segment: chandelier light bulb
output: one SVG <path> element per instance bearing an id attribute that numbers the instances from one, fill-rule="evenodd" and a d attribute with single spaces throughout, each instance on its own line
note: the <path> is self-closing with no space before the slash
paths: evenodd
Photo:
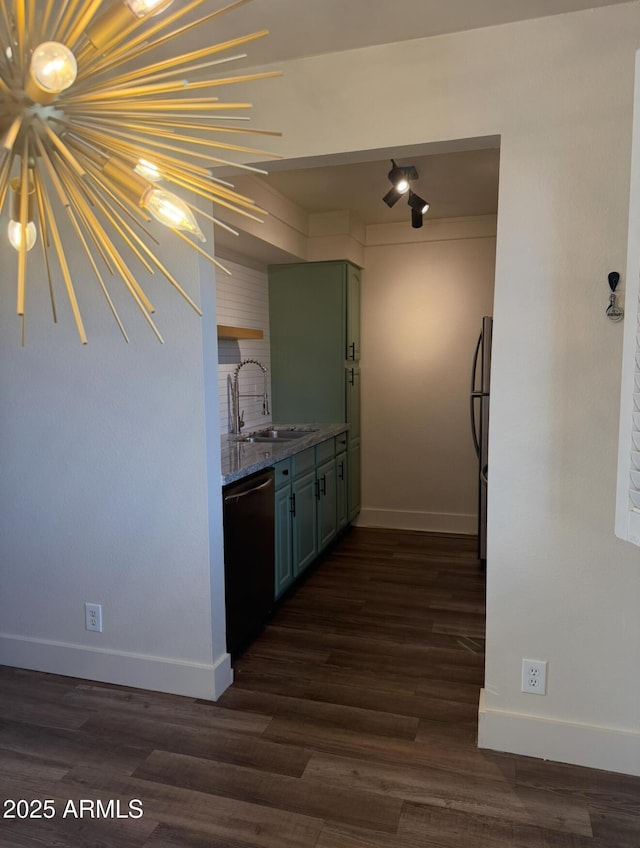
<path id="1" fill-rule="evenodd" d="M 172 229 L 176 229 L 188 232 L 194 235 L 202 242 L 207 241 L 189 207 L 182 200 L 172 193 L 162 189 L 152 187 L 143 197 L 141 205 L 159 222 Z"/>
<path id="2" fill-rule="evenodd" d="M 153 163 L 143 158 L 141 158 L 134 169 L 135 173 L 141 176 L 150 182 L 159 182 L 162 178 L 162 174 L 159 168 Z"/>
<path id="3" fill-rule="evenodd" d="M 23 233 L 23 229 L 19 221 L 10 220 L 8 227 L 8 235 L 9 241 L 15 250 L 19 251 L 21 247 Z M 29 221 L 25 227 L 26 243 L 26 250 L 30 252 L 37 240 L 37 230 L 33 221 Z"/>
<path id="4" fill-rule="evenodd" d="M 136 17 L 141 18 L 148 14 L 154 15 L 164 11 L 174 0 L 125 0 L 125 4 Z"/>
<path id="5" fill-rule="evenodd" d="M 38 87 L 48 94 L 57 94 L 69 88 L 75 81 L 77 74 L 77 65 L 75 57 L 71 50 L 59 42 L 49 41 L 41 44 L 34 50 L 31 62 L 31 72 Z"/>
<path id="6" fill-rule="evenodd" d="M 24 228 L 20 223 L 23 197 L 21 177 L 15 177 L 9 182 L 12 194 L 11 213 L 7 231 L 10 244 L 19 252 L 24 238 L 26 250 L 30 252 L 37 239 L 37 229 L 33 220 L 35 197 L 35 187 L 30 178 L 27 183 L 26 194 L 27 207 L 26 212 L 26 224 Z"/>
<path id="7" fill-rule="evenodd" d="M 89 42 L 90 47 L 81 49 L 79 55 L 82 60 L 96 51 L 101 52 L 107 51 L 120 43 L 123 33 L 127 33 L 129 27 L 138 20 L 160 14 L 172 4 L 173 0 L 116 0 L 93 19 L 85 30 L 85 34 Z"/>

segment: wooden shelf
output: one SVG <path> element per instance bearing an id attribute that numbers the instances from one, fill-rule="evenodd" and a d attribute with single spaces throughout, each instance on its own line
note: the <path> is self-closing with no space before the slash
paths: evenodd
<path id="1" fill-rule="evenodd" d="M 240 327 L 236 327 L 221 325 L 217 325 L 217 333 L 218 339 L 245 339 L 262 340 L 264 336 L 263 330 Z"/>

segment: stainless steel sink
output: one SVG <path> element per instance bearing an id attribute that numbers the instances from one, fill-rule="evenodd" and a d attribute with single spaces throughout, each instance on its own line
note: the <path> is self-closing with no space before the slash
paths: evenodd
<path id="1" fill-rule="evenodd" d="M 244 436 L 239 436 L 237 441 L 248 443 L 262 443 L 267 442 L 290 441 L 298 439 L 308 435 L 311 433 L 316 432 L 317 428 L 289 428 L 273 429 L 269 428 Z"/>

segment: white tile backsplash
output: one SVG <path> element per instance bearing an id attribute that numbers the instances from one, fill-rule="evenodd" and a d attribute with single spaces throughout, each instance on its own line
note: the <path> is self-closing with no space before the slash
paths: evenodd
<path id="1" fill-rule="evenodd" d="M 219 363 L 218 375 L 221 421 L 221 433 L 232 431 L 231 412 L 231 378 L 236 367 L 245 359 L 257 359 L 268 369 L 266 377 L 269 410 L 271 405 L 271 373 L 269 329 L 268 272 L 244 266 L 225 258 L 224 264 L 232 272 L 231 276 L 218 272 L 216 276 L 217 296 L 217 324 L 242 327 L 262 330 L 265 337 L 261 340 L 234 340 L 222 339 L 218 341 Z M 241 397 L 240 408 L 244 411 L 245 431 L 249 431 L 271 423 L 271 414 L 263 415 L 264 374 L 257 366 L 250 364 L 241 369 L 239 380 L 240 394 L 261 395 L 255 398 Z"/>

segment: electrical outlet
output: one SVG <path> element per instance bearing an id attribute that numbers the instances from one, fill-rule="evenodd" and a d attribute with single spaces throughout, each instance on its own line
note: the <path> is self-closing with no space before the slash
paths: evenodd
<path id="1" fill-rule="evenodd" d="M 102 606 L 99 604 L 85 603 L 85 624 L 86 630 L 98 632 L 103 632 L 102 617 Z"/>
<path id="2" fill-rule="evenodd" d="M 522 680 L 521 691 L 529 694 L 546 695 L 547 667 L 547 662 L 524 659 L 522 661 Z"/>

